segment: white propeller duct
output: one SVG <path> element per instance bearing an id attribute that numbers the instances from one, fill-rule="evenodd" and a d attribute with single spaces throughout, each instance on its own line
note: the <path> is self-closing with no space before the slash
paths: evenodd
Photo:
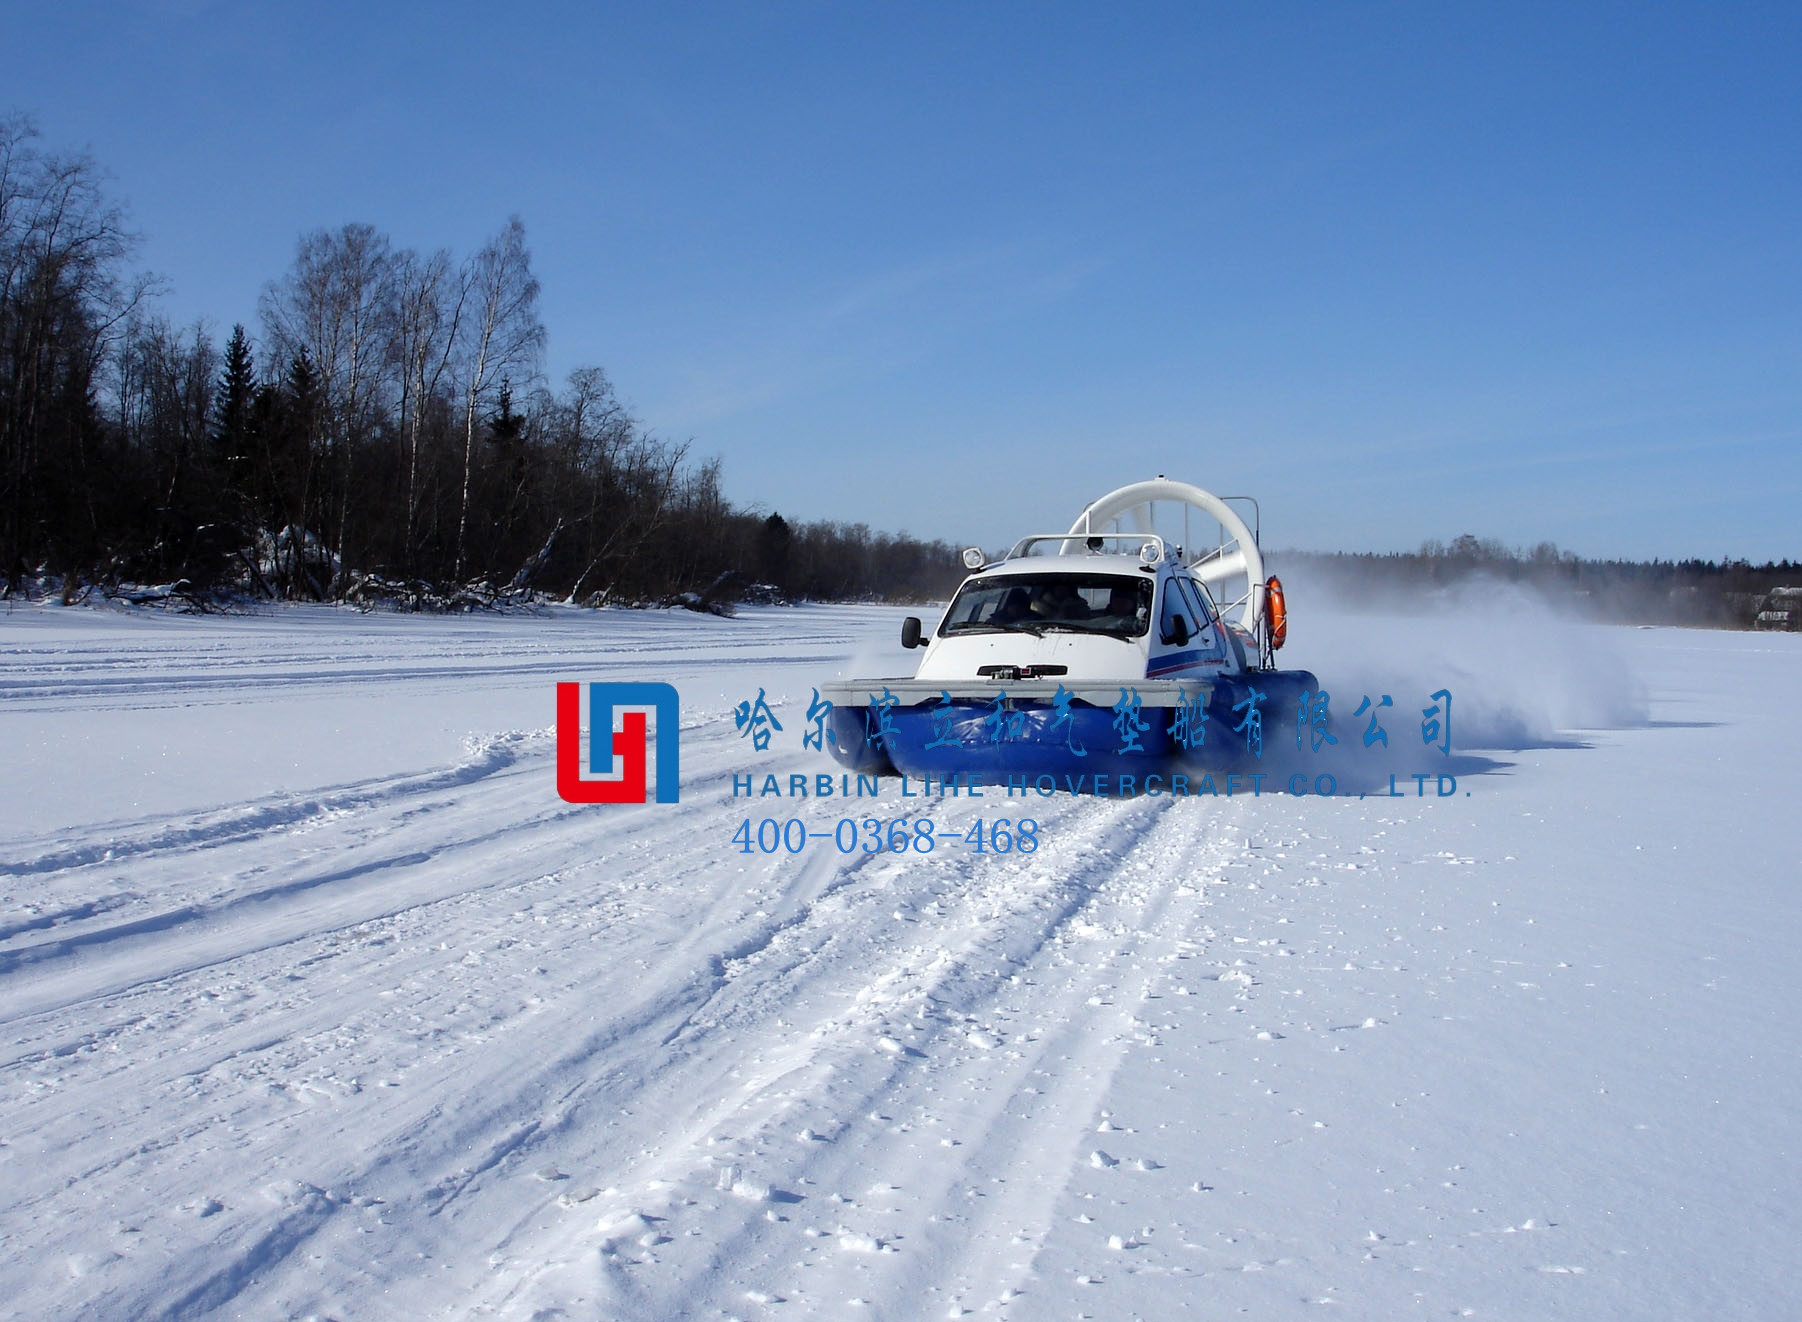
<path id="1" fill-rule="evenodd" d="M 1073 536 L 1112 532 L 1149 533 L 1156 529 L 1156 503 L 1169 502 L 1183 508 L 1185 560 L 1208 587 L 1224 618 L 1258 638 L 1264 606 L 1264 566 L 1255 538 L 1236 511 L 1221 498 L 1191 484 L 1160 478 L 1131 484 L 1104 495 L 1084 509 L 1069 530 Z M 1220 543 L 1197 548 L 1187 540 L 1190 512 L 1199 511 L 1220 527 Z"/>

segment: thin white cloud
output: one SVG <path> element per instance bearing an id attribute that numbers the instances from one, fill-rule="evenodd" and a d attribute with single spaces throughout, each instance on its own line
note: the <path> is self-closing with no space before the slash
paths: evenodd
<path id="1" fill-rule="evenodd" d="M 801 395 L 823 393 L 848 384 L 875 381 L 935 353 L 972 331 L 1071 297 L 1108 264 L 1104 260 L 1049 251 L 1049 244 L 1025 242 L 934 254 L 875 271 L 792 308 L 772 329 L 767 309 L 738 319 L 738 333 L 701 360 L 668 396 L 654 402 L 658 418 L 679 431 L 700 427 Z"/>

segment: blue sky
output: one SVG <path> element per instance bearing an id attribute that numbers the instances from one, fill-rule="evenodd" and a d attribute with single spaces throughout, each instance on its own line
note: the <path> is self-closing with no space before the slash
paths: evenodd
<path id="1" fill-rule="evenodd" d="M 0 106 L 35 113 L 47 145 L 91 150 L 146 237 L 141 260 L 168 279 L 167 315 L 253 330 L 258 290 L 288 267 L 302 231 L 366 220 L 405 246 L 467 252 L 516 212 L 526 224 L 549 332 L 548 375 L 598 363 L 645 424 L 721 461 L 736 503 L 990 545 L 1058 526 L 1110 487 L 1160 472 L 1262 501 L 1266 545 L 1389 551 L 1469 532 L 1523 546 L 1547 539 L 1589 556 L 1802 558 L 1802 5 L 805 4 L 517 5 L 73 3 L 15 11 L 0 56 Z"/>

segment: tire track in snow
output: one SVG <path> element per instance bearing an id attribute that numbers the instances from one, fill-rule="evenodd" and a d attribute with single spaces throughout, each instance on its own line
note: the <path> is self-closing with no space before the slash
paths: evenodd
<path id="1" fill-rule="evenodd" d="M 545 743 L 550 732 L 511 731 L 483 740 L 470 758 L 450 768 L 379 779 L 303 796 L 280 795 L 263 802 L 230 807 L 196 815 L 182 814 L 179 826 L 165 816 L 140 823 L 107 824 L 102 838 L 18 860 L 0 860 L 0 876 L 27 876 L 65 871 L 100 864 L 115 865 L 140 856 L 208 849 L 306 825 L 314 822 L 470 784 L 512 767 L 524 749 Z M 47 924 L 34 920 L 0 926 L 0 940 Z"/>
<path id="2" fill-rule="evenodd" d="M 744 1295 L 799 1300 L 775 1259 L 787 1252 L 852 1262 L 840 1282 L 899 1274 L 904 1280 L 871 1287 L 880 1298 L 916 1298 L 954 1278 L 972 1283 L 1028 1274 L 1044 1214 L 1072 1171 L 1072 1152 L 1130 1036 L 1133 970 L 1142 945 L 1175 942 L 1201 903 L 1201 882 L 1172 883 L 1171 863 L 1206 869 L 1220 848 L 1219 822 L 1173 804 L 1063 802 L 1046 829 L 1059 831 L 1056 869 L 1029 858 L 948 861 L 943 871 L 862 865 L 854 885 L 831 887 L 807 917 L 743 956 L 718 994 L 686 1018 L 677 1058 L 647 1080 L 657 1132 L 639 1134 L 642 1156 L 602 1175 L 610 1189 L 578 1209 L 600 1220 L 547 1246 L 526 1232 L 503 1249 L 525 1283 L 488 1303 L 503 1315 L 593 1296 L 627 1317 L 697 1316 L 707 1308 L 743 1309 Z M 885 1219 L 857 1206 L 872 1172 L 893 1171 L 897 1207 Z M 1008 1196 L 972 1203 L 959 1190 L 986 1179 L 1013 1180 Z M 802 1315 L 841 1316 L 847 1302 L 812 1290 Z M 918 935 L 891 951 L 898 902 L 917 917 Z M 1008 1107 L 1023 1086 L 1038 1088 L 1033 1115 L 1017 1117 Z"/>
<path id="3" fill-rule="evenodd" d="M 544 807 L 549 768 L 523 765 L 504 774 L 442 789 L 433 813 L 415 800 L 324 824 L 314 858 L 341 865 L 361 844 L 405 849 L 410 829 L 435 836 L 436 859 L 410 868 L 400 890 L 369 896 L 374 913 L 340 912 L 316 890 L 296 892 L 280 933 L 260 905 L 235 905 L 210 963 L 181 942 L 176 967 L 157 967 L 144 950 L 119 950 L 121 987 L 73 986 L 66 967 L 56 969 L 54 987 L 69 1009 L 28 1014 L 13 1001 L 11 1061 L 0 1073 L 0 1089 L 14 1099 L 40 1077 L 84 1094 L 146 1099 L 123 1114 L 72 1114 L 51 1100 L 7 1134 L 23 1147 L 57 1143 L 86 1149 L 83 1182 L 96 1190 L 142 1180 L 146 1165 L 169 1165 L 158 1183 L 177 1186 L 185 1154 L 218 1141 L 219 1122 L 243 1116 L 276 1141 L 258 1157 L 328 1190 L 381 1188 L 388 1215 L 462 1218 L 526 1152 L 575 1125 L 597 1071 L 650 1056 L 717 987 L 724 965 L 767 939 L 730 872 L 718 866 L 726 834 L 688 830 L 654 806 L 610 814 L 601 855 L 592 810 Z M 360 1217 L 298 1220 L 308 1234 L 262 1233 L 205 1241 L 195 1270 L 254 1293 L 266 1282 L 296 1279 L 282 1263 L 323 1254 L 308 1235 L 346 1236 L 353 1253 L 369 1225 Z M 477 951 L 445 960 L 419 932 L 471 933 L 517 926 L 532 896 L 579 945 L 544 942 L 524 976 L 553 985 L 529 997 L 508 990 L 522 974 L 502 950 L 485 984 L 463 975 Z M 362 1004 L 396 979 L 387 951 L 396 932 L 410 947 L 404 986 L 424 1030 L 416 1045 L 364 1033 L 365 1011 L 344 1024 L 342 1006 Z M 607 1014 L 572 1034 L 549 1007 L 580 1008 L 620 954 L 649 959 L 633 993 L 613 997 Z M 291 1128 L 245 1091 L 249 1083 L 279 1101 L 344 1109 L 346 1129 Z M 155 1128 L 170 1091 L 192 1093 L 191 1109 L 226 1108 L 178 1139 Z M 235 842 L 222 854 L 256 869 L 286 842 L 281 832 Z M 211 1026 L 216 988 L 264 1004 Z M 407 1088 L 368 1104 L 371 1066 L 400 1074 Z M 470 989 L 500 1003 L 486 1023 L 462 1027 Z M 501 1141 L 523 1113 L 546 1118 L 518 1143 Z M 98 1084 L 95 1072 L 130 1067 L 129 1090 Z M 696 740 L 703 776 L 724 731 Z M 58 1190 L 25 1188 L 21 1202 L 52 1206 Z M 316 1065 L 355 1050 L 368 1040 L 361 1065 Z M 278 991 L 318 980 L 333 986 L 317 996 Z M 498 1144 L 496 1160 L 470 1162 L 464 1154 Z M 182 872 L 188 856 L 176 851 L 161 865 Z M 320 1155 L 340 1149 L 348 1155 L 321 1170 Z M 142 1297 L 118 1316 L 154 1312 Z M 680 910 L 668 911 L 672 893 L 689 897 Z M 475 839 L 444 839 L 446 825 Z M 12 991 L 28 969 L 7 977 Z"/>
<path id="4" fill-rule="evenodd" d="M 138 836 L 92 842 L 5 868 L 23 876 L 71 873 L 90 897 L 15 919 L 0 940 L 0 977 L 10 977 L 1 1022 L 30 1017 L 83 999 L 122 992 L 139 980 L 158 981 L 317 934 L 323 928 L 356 926 L 459 891 L 444 882 L 444 864 L 483 857 L 468 886 L 478 889 L 514 880 L 515 872 L 495 867 L 489 854 L 555 854 L 539 861 L 550 868 L 569 867 L 593 851 L 565 837 L 596 822 L 591 807 L 563 804 L 551 794 L 552 731 L 509 732 L 483 740 L 475 757 L 451 768 L 388 778 L 300 799 L 223 809 L 179 827 L 162 818 L 143 823 Z M 702 766 L 683 774 L 685 792 L 719 778 L 714 764 L 729 721 L 702 717 L 683 726 Z M 626 849 L 659 832 L 655 807 L 617 809 L 605 819 L 614 849 Z M 134 891 L 96 898 L 78 874 L 130 865 L 140 884 Z M 67 979 L 43 966 L 70 959 L 86 962 L 85 978 Z M 719 847 L 708 835 L 690 835 L 677 852 Z M 168 885 L 146 885 L 145 862 L 153 862 Z M 53 936 L 8 944 L 8 939 L 46 932 Z"/>
<path id="5" fill-rule="evenodd" d="M 317 688 L 332 689 L 354 683 L 408 684 L 417 692 L 431 692 L 436 685 L 448 690 L 466 690 L 473 680 L 491 684 L 498 679 L 548 683 L 567 678 L 577 669 L 586 677 L 638 674 L 658 663 L 659 653 L 678 653 L 686 670 L 744 667 L 746 650 L 731 644 L 716 644 L 717 655 L 704 655 L 708 649 L 673 644 L 613 650 L 605 658 L 584 658 L 578 665 L 566 658 L 498 665 L 480 660 L 467 664 L 412 665 L 334 669 L 301 668 L 246 673 L 240 664 L 218 674 L 122 676 L 0 681 L 0 699 L 24 708 L 48 701 L 54 706 L 79 698 L 88 711 L 139 710 L 222 701 L 240 701 L 245 693 L 266 696 L 273 686 L 286 694 Z M 835 666 L 843 657 L 836 652 L 782 655 L 782 665 Z"/>

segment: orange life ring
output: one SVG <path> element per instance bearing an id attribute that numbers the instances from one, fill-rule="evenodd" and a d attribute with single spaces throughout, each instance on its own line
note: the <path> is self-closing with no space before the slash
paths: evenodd
<path id="1" fill-rule="evenodd" d="M 1266 593 L 1266 618 L 1272 650 L 1281 648 L 1286 640 L 1287 622 L 1286 605 L 1283 587 L 1279 578 L 1273 575 L 1268 578 L 1265 585 Z"/>

